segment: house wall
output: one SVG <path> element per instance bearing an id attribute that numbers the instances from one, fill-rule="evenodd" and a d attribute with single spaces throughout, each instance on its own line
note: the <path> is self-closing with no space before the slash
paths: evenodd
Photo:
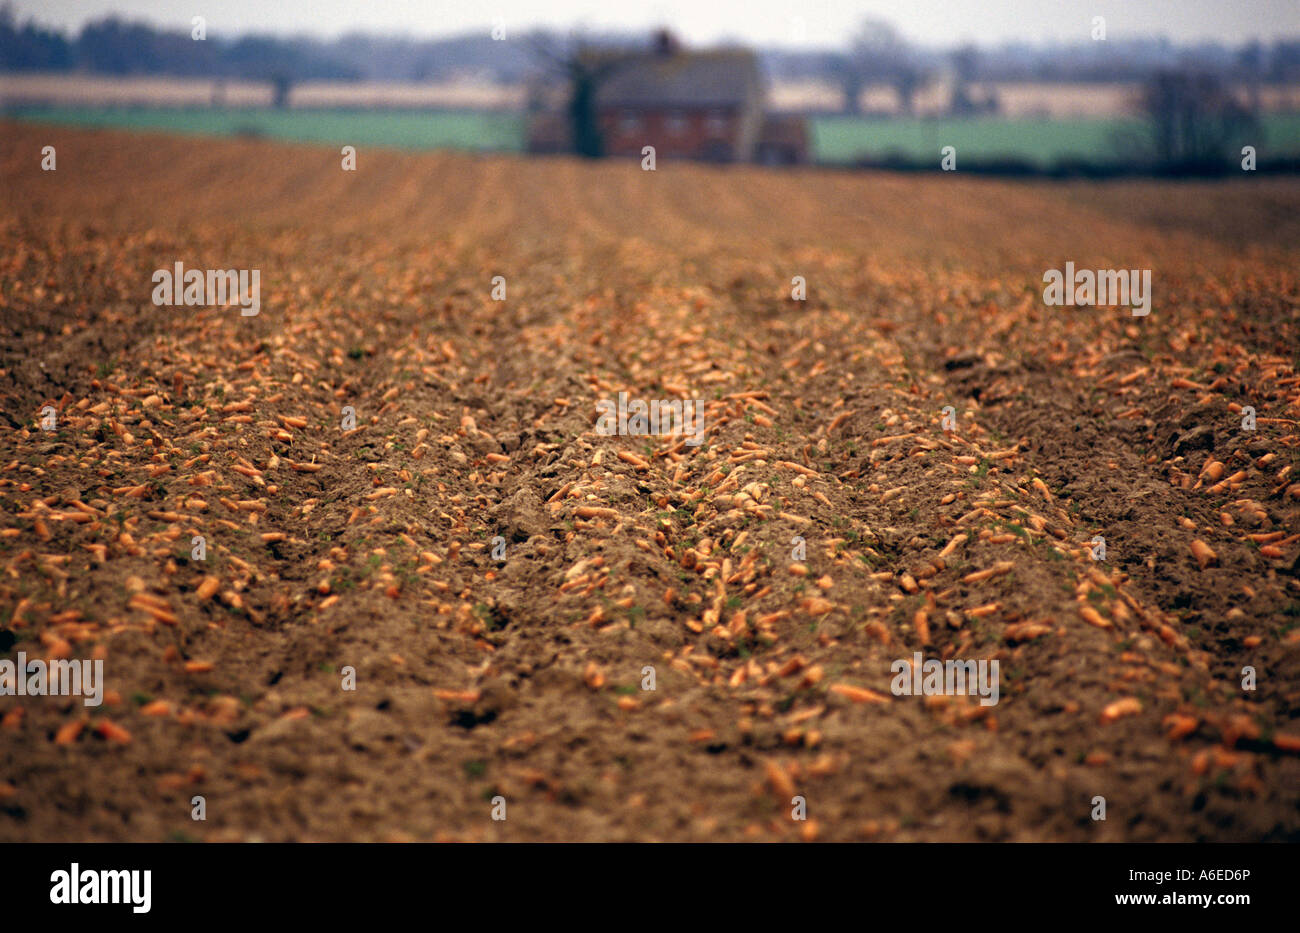
<path id="1" fill-rule="evenodd" d="M 764 115 L 761 95 L 754 94 L 746 103 L 737 116 L 737 138 L 736 157 L 738 161 L 753 161 L 757 153 L 757 144 L 760 136 Z"/>
<path id="2" fill-rule="evenodd" d="M 607 154 L 613 156 L 629 156 L 640 158 L 645 145 L 655 146 L 656 158 L 685 158 L 733 161 L 752 150 L 752 143 L 746 139 L 752 131 L 734 108 L 659 108 L 637 109 L 622 107 L 608 107 L 599 112 L 599 121 Z"/>

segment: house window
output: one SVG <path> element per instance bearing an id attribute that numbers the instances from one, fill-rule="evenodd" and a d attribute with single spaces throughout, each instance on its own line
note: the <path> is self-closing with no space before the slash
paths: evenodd
<path id="1" fill-rule="evenodd" d="M 706 118 L 706 131 L 709 136 L 714 137 L 723 137 L 727 135 L 728 127 L 728 120 L 725 111 L 711 111 Z"/>
<path id="2" fill-rule="evenodd" d="M 684 134 L 688 126 L 688 121 L 686 115 L 680 111 L 671 111 L 665 119 L 665 128 L 668 134 L 676 136 Z"/>
<path id="3" fill-rule="evenodd" d="M 642 122 L 638 114 L 631 111 L 627 111 L 622 114 L 620 121 L 620 131 L 625 134 L 631 134 L 639 132 L 642 127 Z"/>

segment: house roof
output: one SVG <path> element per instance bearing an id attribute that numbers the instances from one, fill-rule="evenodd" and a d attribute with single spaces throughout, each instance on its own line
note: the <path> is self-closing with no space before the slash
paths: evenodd
<path id="1" fill-rule="evenodd" d="M 761 96 L 762 88 L 757 59 L 753 52 L 742 48 L 700 51 L 653 51 L 626 56 L 602 83 L 597 92 L 597 103 L 601 106 L 646 107 L 677 106 L 740 106 Z"/>

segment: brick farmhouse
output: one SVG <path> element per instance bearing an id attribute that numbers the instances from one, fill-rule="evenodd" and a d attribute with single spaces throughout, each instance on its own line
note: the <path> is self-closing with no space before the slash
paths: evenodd
<path id="1" fill-rule="evenodd" d="M 765 115 L 763 84 L 757 58 L 751 50 L 738 48 L 686 51 L 666 34 L 661 32 L 648 50 L 618 54 L 595 94 L 596 119 L 606 156 L 641 158 L 644 146 L 654 146 L 657 159 L 689 159 L 713 162 L 762 162 L 768 164 L 793 164 L 807 161 L 807 132 L 801 117 Z M 529 132 L 529 149 L 534 152 L 569 151 L 563 116 L 552 114 L 536 119 Z"/>

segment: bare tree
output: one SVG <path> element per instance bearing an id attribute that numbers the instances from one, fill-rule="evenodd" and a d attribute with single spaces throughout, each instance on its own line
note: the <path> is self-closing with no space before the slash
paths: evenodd
<path id="1" fill-rule="evenodd" d="M 1252 112 L 1258 113 L 1260 108 L 1261 87 L 1264 73 L 1265 55 L 1262 43 L 1257 39 L 1244 44 L 1235 57 L 1236 67 L 1247 87 L 1249 96 L 1249 106 Z"/>
<path id="2" fill-rule="evenodd" d="M 913 51 L 893 26 L 882 20 L 869 19 L 864 21 L 851 41 L 849 53 L 842 59 L 838 71 L 846 96 L 846 108 L 856 114 L 860 109 L 858 98 L 862 90 L 871 83 L 882 82 L 888 83 L 896 89 L 903 112 L 913 113 L 915 93 L 925 84 L 927 76 Z"/>
<path id="3" fill-rule="evenodd" d="M 604 153 L 603 139 L 599 126 L 597 108 L 597 94 L 601 85 L 625 59 L 624 53 L 591 48 L 580 39 L 565 40 L 557 49 L 539 37 L 531 43 L 534 52 L 545 62 L 550 73 L 562 79 L 568 87 L 567 114 L 572 147 L 577 154 L 591 158 L 601 157 Z"/>
<path id="4" fill-rule="evenodd" d="M 980 61 L 978 48 L 973 44 L 967 43 L 954 50 L 950 55 L 955 81 L 951 106 L 954 113 L 963 114 L 975 113 L 987 107 L 987 102 L 978 102 L 972 97 L 971 86 L 978 74 Z"/>
<path id="5" fill-rule="evenodd" d="M 1183 72 L 1163 71 L 1155 74 L 1144 88 L 1142 104 L 1152 123 L 1154 154 L 1159 163 L 1167 167 L 1186 167 L 1207 166 L 1225 161 L 1234 146 L 1239 145 L 1243 135 L 1257 125 L 1254 115 L 1236 99 L 1218 76 Z"/>

